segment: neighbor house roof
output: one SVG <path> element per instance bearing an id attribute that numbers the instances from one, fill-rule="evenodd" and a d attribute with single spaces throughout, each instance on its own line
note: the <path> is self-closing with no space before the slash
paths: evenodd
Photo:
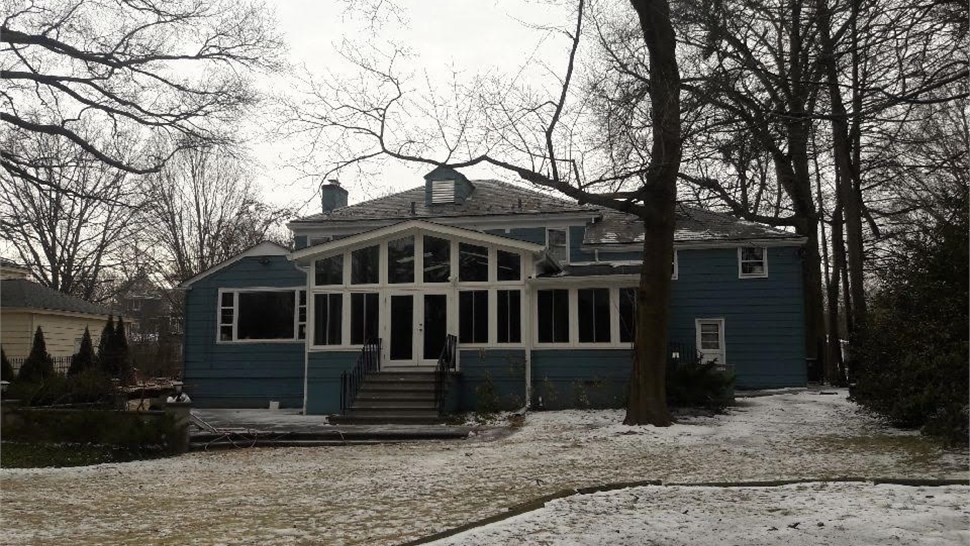
<path id="1" fill-rule="evenodd" d="M 757 223 L 741 220 L 730 214 L 710 211 L 686 205 L 679 204 L 676 212 L 675 243 L 680 245 L 753 240 L 787 242 L 798 242 L 804 238 L 799 235 Z M 642 243 L 644 235 L 643 223 L 637 216 L 604 209 L 601 220 L 587 226 L 582 244 L 591 245 L 600 245 Z"/>
<path id="2" fill-rule="evenodd" d="M 576 204 L 578 203 L 497 180 L 473 180 L 474 191 L 461 202 L 426 206 L 424 185 L 391 195 L 336 209 L 328 213 L 321 213 L 297 219 L 291 222 L 291 226 L 329 221 L 429 219 L 445 217 L 509 215 L 529 215 L 571 212 L 597 212 L 597 208 Z"/>
<path id="3" fill-rule="evenodd" d="M 112 312 L 105 307 L 85 300 L 68 295 L 25 279 L 8 279 L 0 281 L 0 308 L 9 309 L 29 309 L 59 311 L 107 316 Z"/>

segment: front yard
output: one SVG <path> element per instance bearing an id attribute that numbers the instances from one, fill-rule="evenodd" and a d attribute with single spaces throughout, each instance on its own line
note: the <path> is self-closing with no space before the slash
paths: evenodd
<path id="1" fill-rule="evenodd" d="M 895 431 L 859 412 L 840 390 L 832 395 L 807 392 L 743 399 L 724 416 L 681 418 L 681 423 L 666 429 L 623 427 L 620 411 L 571 411 L 528 414 L 524 427 L 508 435 L 491 433 L 463 441 L 319 448 L 254 449 L 190 454 L 175 458 L 77 468 L 2 471 L 2 544 L 292 544 L 331 543 L 391 544 L 413 539 L 504 511 L 509 506 L 566 488 L 651 479 L 680 483 L 789 479 L 969 477 L 967 449 L 944 449 L 914 433 Z M 965 508 L 958 524 L 970 525 Z"/>

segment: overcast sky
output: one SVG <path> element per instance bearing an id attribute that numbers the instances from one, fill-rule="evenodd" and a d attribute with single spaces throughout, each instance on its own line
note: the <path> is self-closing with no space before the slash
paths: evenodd
<path id="1" fill-rule="evenodd" d="M 276 0 L 269 3 L 275 8 L 278 26 L 288 45 L 288 61 L 299 71 L 303 68 L 318 77 L 349 70 L 336 48 L 345 40 L 382 47 L 394 42 L 412 51 L 407 71 L 420 74 L 449 74 L 453 68 L 469 76 L 487 72 L 540 81 L 552 76 L 535 63 L 523 74 L 522 67 L 530 60 L 550 63 L 550 68 L 562 70 L 568 43 L 561 35 L 539 28 L 569 24 L 570 10 L 547 1 L 398 0 L 399 13 L 384 10 L 378 26 L 373 28 L 369 19 L 343 1 Z M 268 143 L 263 130 L 267 120 L 255 118 L 249 127 L 252 151 L 259 163 L 258 178 L 267 200 L 276 204 L 305 205 L 301 213 L 317 213 L 318 199 L 313 196 L 321 180 L 299 179 L 299 173 L 286 167 L 288 162 L 302 160 L 292 155 L 297 142 Z M 349 190 L 351 203 L 420 185 L 428 166 L 399 164 L 386 166 L 363 180 L 350 169 L 340 175 L 341 184 Z M 263 84 L 272 94 L 288 93 L 292 86 L 283 79 L 271 78 Z M 511 175 L 476 169 L 463 170 L 471 179 L 497 175 L 512 181 Z M 328 158 L 315 158 L 322 163 Z"/>

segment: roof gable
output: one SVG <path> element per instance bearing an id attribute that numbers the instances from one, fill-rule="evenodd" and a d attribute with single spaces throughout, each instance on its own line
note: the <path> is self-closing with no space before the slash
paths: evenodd
<path id="1" fill-rule="evenodd" d="M 389 237 L 411 233 L 426 232 L 470 240 L 483 243 L 531 252 L 539 252 L 544 250 L 544 246 L 533 243 L 454 226 L 438 224 L 421 220 L 409 220 L 316 245 L 293 252 L 288 255 L 289 260 L 300 262 L 307 262 L 321 255 L 335 253 L 359 245 Z"/>
<path id="2" fill-rule="evenodd" d="M 191 285 L 247 257 L 272 256 L 285 256 L 291 251 L 287 248 L 271 241 L 263 241 L 232 257 L 208 269 L 181 283 L 178 288 L 185 289 L 189 289 Z"/>

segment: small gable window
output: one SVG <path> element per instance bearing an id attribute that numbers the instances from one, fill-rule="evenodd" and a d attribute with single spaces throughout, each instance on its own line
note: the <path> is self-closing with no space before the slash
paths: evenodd
<path id="1" fill-rule="evenodd" d="M 766 251 L 765 247 L 742 247 L 738 249 L 738 265 L 740 278 L 764 278 L 768 276 L 768 269 Z"/>
<path id="2" fill-rule="evenodd" d="M 499 250 L 496 252 L 497 260 L 497 281 L 517 281 L 521 280 L 521 256 L 516 253 Z"/>
<path id="3" fill-rule="evenodd" d="M 343 284 L 343 255 L 341 254 L 318 260 L 315 262 L 315 285 L 319 286 L 330 285 L 338 285 Z"/>
<path id="4" fill-rule="evenodd" d="M 375 245 L 355 250 L 351 254 L 351 284 L 377 284 L 379 279 L 379 246 Z"/>
<path id="5" fill-rule="evenodd" d="M 438 204 L 455 203 L 455 180 L 436 180 L 431 182 L 431 204 Z"/>
<path id="6" fill-rule="evenodd" d="M 481 246 L 464 243 L 459 243 L 459 280 L 465 282 L 488 281 L 488 248 Z"/>

